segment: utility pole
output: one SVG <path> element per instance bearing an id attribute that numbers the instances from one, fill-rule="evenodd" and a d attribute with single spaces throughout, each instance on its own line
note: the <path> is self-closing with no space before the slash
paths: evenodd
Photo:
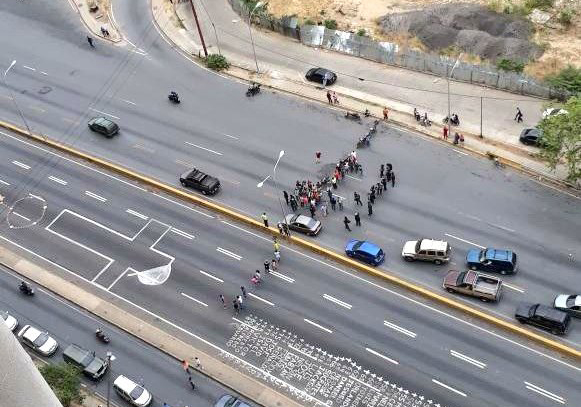
<path id="1" fill-rule="evenodd" d="M 190 2 L 195 20 L 197 28 L 200 38 L 204 53 L 207 58 L 208 54 L 207 49 L 205 43 L 201 29 L 198 19 L 193 0 L 190 0 Z"/>

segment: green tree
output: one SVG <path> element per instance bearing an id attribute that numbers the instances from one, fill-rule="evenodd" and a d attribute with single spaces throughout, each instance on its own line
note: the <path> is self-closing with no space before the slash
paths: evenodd
<path id="1" fill-rule="evenodd" d="M 81 378 L 81 370 L 73 365 L 63 362 L 59 364 L 50 364 L 41 366 L 39 370 L 63 406 L 68 407 L 74 402 L 80 404 L 82 403 L 83 397 L 80 392 Z"/>
<path id="2" fill-rule="evenodd" d="M 568 180 L 572 182 L 577 182 L 581 177 L 581 98 L 577 97 L 572 97 L 561 107 L 569 113 L 554 115 L 542 120 L 538 127 L 542 130 L 543 134 L 540 156 L 548 161 L 550 167 L 553 169 L 562 161 L 566 163 L 568 171 Z"/>
<path id="3" fill-rule="evenodd" d="M 206 59 L 206 63 L 207 67 L 216 71 L 220 71 L 226 69 L 228 69 L 230 65 L 229 63 L 223 55 L 217 54 L 209 54 Z"/>
<path id="4" fill-rule="evenodd" d="M 551 85 L 559 89 L 565 90 L 574 93 L 581 93 L 581 68 L 577 68 L 571 65 L 569 65 L 556 74 L 546 77 L 546 81 Z"/>

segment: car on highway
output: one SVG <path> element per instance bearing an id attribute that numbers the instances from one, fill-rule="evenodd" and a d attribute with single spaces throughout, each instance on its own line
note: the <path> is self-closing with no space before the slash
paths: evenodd
<path id="1" fill-rule="evenodd" d="M 542 116 L 543 119 L 549 118 L 555 116 L 561 115 L 570 113 L 566 110 L 561 108 L 547 108 L 547 109 L 543 111 Z"/>
<path id="2" fill-rule="evenodd" d="M 337 75 L 333 72 L 327 69 L 323 68 L 311 68 L 305 75 L 306 79 L 313 82 L 316 82 L 327 85 L 331 85 L 337 81 Z"/>
<path id="3" fill-rule="evenodd" d="M 489 272 L 499 273 L 503 275 L 509 274 L 513 274 L 517 272 L 517 255 L 513 251 L 505 249 L 499 249 L 487 248 L 482 250 L 474 249 L 468 250 L 466 258 L 467 266 L 472 270 L 479 270 Z"/>
<path id="4" fill-rule="evenodd" d="M 567 313 L 551 307 L 540 304 L 520 303 L 515 313 L 515 317 L 520 323 L 533 325 L 557 335 L 562 335 L 566 333 L 570 324 L 570 315 Z"/>
<path id="5" fill-rule="evenodd" d="M 226 395 L 223 395 L 218 399 L 214 405 L 214 407 L 252 407 L 237 397 L 229 394 L 224 394 Z"/>
<path id="6" fill-rule="evenodd" d="M 416 260 L 432 262 L 435 264 L 439 265 L 450 260 L 450 255 L 451 249 L 448 242 L 440 240 L 426 239 L 415 240 L 417 241 L 407 241 L 404 245 L 402 252 L 402 256 L 406 261 L 411 262 Z"/>
<path id="7" fill-rule="evenodd" d="M 90 378 L 94 380 L 98 380 L 101 379 L 108 369 L 108 361 L 100 358 L 96 356 L 94 351 L 92 352 L 83 348 L 80 346 L 75 344 L 71 344 L 63 351 L 63 359 L 67 362 L 82 369 L 83 373 Z"/>
<path id="8" fill-rule="evenodd" d="M 198 190 L 205 195 L 213 195 L 219 191 L 220 187 L 220 181 L 216 178 L 205 173 L 195 168 L 191 170 L 184 173 L 180 176 L 180 182 L 182 186 L 192 188 Z"/>
<path id="9" fill-rule="evenodd" d="M 94 117 L 88 122 L 88 126 L 91 130 L 104 135 L 108 138 L 111 138 L 119 132 L 119 126 L 114 122 L 106 118 L 102 117 Z"/>
<path id="10" fill-rule="evenodd" d="M 502 282 L 499 278 L 489 275 L 482 274 L 475 271 L 462 271 L 450 270 L 443 280 L 443 288 L 452 293 L 458 293 L 478 298 L 483 301 L 499 301 L 502 291 Z"/>
<path id="11" fill-rule="evenodd" d="M 538 146 L 542 138 L 542 130 L 535 127 L 529 127 L 522 130 L 519 137 L 520 142 L 526 145 L 531 145 Z"/>
<path id="12" fill-rule="evenodd" d="M 573 317 L 581 318 L 581 295 L 573 295 L 561 294 L 555 297 L 554 303 L 554 307 L 559 310 L 566 312 Z"/>
<path id="13" fill-rule="evenodd" d="M 316 236 L 320 231 L 322 227 L 322 223 L 320 221 L 305 215 L 299 214 L 289 214 L 285 216 L 286 222 L 291 230 L 292 230 L 312 236 Z"/>
<path id="14" fill-rule="evenodd" d="M 15 331 L 18 325 L 18 320 L 7 312 L 7 311 L 0 310 L 0 317 L 11 332 Z"/>
<path id="15" fill-rule="evenodd" d="M 371 242 L 353 239 L 352 239 L 347 242 L 345 249 L 346 254 L 350 257 L 355 258 L 364 262 L 371 265 L 376 266 L 382 263 L 385 259 L 385 255 L 382 249 L 378 246 Z"/>
<path id="16" fill-rule="evenodd" d="M 127 377 L 123 375 L 120 375 L 114 380 L 113 387 L 120 397 L 127 401 L 131 404 L 138 407 L 147 407 L 151 402 L 153 397 L 150 392 Z"/>
<path id="17" fill-rule="evenodd" d="M 29 347 L 36 352 L 47 357 L 53 355 L 56 351 L 58 347 L 58 342 L 48 334 L 48 333 L 30 325 L 25 325 L 17 335 L 23 344 Z"/>

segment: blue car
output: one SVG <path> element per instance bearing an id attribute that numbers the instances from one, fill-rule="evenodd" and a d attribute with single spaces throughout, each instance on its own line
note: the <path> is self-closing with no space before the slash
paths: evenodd
<path id="1" fill-rule="evenodd" d="M 503 274 L 514 274 L 517 270 L 517 254 L 510 250 L 486 248 L 482 250 L 476 249 L 472 249 L 468 251 L 466 258 L 467 265 L 470 269 Z"/>
<path id="2" fill-rule="evenodd" d="M 347 242 L 345 249 L 347 256 L 355 258 L 364 262 L 371 265 L 376 266 L 382 263 L 385 259 L 385 255 L 382 249 L 378 246 L 370 242 L 352 239 Z"/>

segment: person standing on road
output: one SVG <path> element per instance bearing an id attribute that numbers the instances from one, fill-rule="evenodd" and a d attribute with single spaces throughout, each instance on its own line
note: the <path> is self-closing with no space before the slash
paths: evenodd
<path id="1" fill-rule="evenodd" d="M 287 207 L 289 204 L 289 195 L 287 191 L 285 190 L 284 189 L 283 194 L 284 198 L 286 202 Z"/>
<path id="2" fill-rule="evenodd" d="M 240 305 L 235 298 L 233 301 L 233 307 L 237 315 L 239 315 L 240 311 Z"/>
<path id="3" fill-rule="evenodd" d="M 363 206 L 361 199 L 360 193 L 354 192 L 354 199 L 356 204 L 360 206 Z"/>
<path id="4" fill-rule="evenodd" d="M 320 151 L 316 151 L 315 154 L 315 162 L 316 164 L 320 163 L 321 157 L 321 153 Z"/>
<path id="5" fill-rule="evenodd" d="M 193 391 L 194 389 L 195 391 L 195 384 L 192 379 L 191 376 L 188 376 L 188 381 Z"/>
<path id="6" fill-rule="evenodd" d="M 322 203 L 324 204 L 322 204 L 320 209 L 323 217 L 327 217 L 328 211 L 327 213 L 327 208 L 326 204 Z"/>
<path id="7" fill-rule="evenodd" d="M 337 200 L 339 210 L 342 211 L 343 211 L 344 207 L 343 200 L 343 198 L 339 196 Z"/>
<path id="8" fill-rule="evenodd" d="M 448 128 L 449 127 L 445 126 L 443 128 L 443 138 L 444 140 L 448 140 Z"/>
<path id="9" fill-rule="evenodd" d="M 246 290 L 244 286 L 242 286 L 240 287 L 243 297 L 246 298 L 247 298 L 247 294 Z"/>
<path id="10" fill-rule="evenodd" d="M 395 182 L 396 178 L 395 176 L 395 172 L 392 172 L 391 180 L 392 186 L 393 189 L 395 186 Z"/>
<path id="11" fill-rule="evenodd" d="M 263 219 L 264 225 L 267 229 L 269 226 L 268 218 L 265 212 L 263 212 L 262 216 L 261 214 L 262 221 Z"/>
<path id="12" fill-rule="evenodd" d="M 326 97 L 327 95 L 327 99 L 329 104 L 333 104 L 333 100 L 332 98 L 331 91 L 329 90 L 327 90 Z M 325 86 L 324 84 L 323 86 Z"/>
<path id="13" fill-rule="evenodd" d="M 277 240 L 275 235 L 273 238 L 273 247 L 275 252 L 280 251 L 280 245 Z"/>
<path id="14" fill-rule="evenodd" d="M 264 268 L 266 273 L 269 273 L 271 271 L 270 268 L 270 262 L 269 260 L 265 260 L 264 263 Z"/>
<path id="15" fill-rule="evenodd" d="M 368 216 L 372 216 L 373 210 L 371 201 L 369 201 L 367 202 L 368 210 Z"/>
<path id="16" fill-rule="evenodd" d="M 331 207 L 333 211 L 336 211 L 336 199 L 332 194 L 330 200 Z"/>
<path id="17" fill-rule="evenodd" d="M 243 300 L 242 296 L 238 295 L 236 298 L 236 300 L 241 310 L 243 307 Z"/>
<path id="18" fill-rule="evenodd" d="M 335 92 L 333 90 L 332 95 L 332 100 L 333 104 L 339 104 L 339 101 L 337 96 Z"/>
<path id="19" fill-rule="evenodd" d="M 94 45 L 92 37 L 88 36 L 87 35 L 87 40 L 89 44 L 93 49 L 94 47 Z"/>
<path id="20" fill-rule="evenodd" d="M 387 122 L 388 118 L 389 111 L 387 107 L 384 107 L 383 112 L 383 116 L 385 122 L 386 120 Z"/>
<path id="21" fill-rule="evenodd" d="M 346 215 L 344 218 L 343 224 L 344 223 L 345 227 L 348 231 L 352 231 L 351 230 L 349 226 L 349 222 L 350 224 L 351 222 Z"/>
<path id="22" fill-rule="evenodd" d="M 384 176 L 384 172 L 385 168 L 384 164 L 381 164 L 380 167 L 380 175 L 379 173 L 380 178 Z"/>
<path id="23" fill-rule="evenodd" d="M 375 191 L 376 190 L 379 196 L 381 196 L 383 192 L 383 190 L 382 186 L 380 182 L 379 181 L 376 185 Z"/>
<path id="24" fill-rule="evenodd" d="M 295 197 L 291 195 L 290 198 L 290 205 L 293 212 L 297 212 L 296 211 L 298 207 L 297 201 L 296 201 Z"/>
<path id="25" fill-rule="evenodd" d="M 361 226 L 361 222 L 360 215 L 358 211 L 355 211 L 354 216 L 356 224 L 356 226 Z"/>
<path id="26" fill-rule="evenodd" d="M 381 182 L 384 191 L 387 190 L 387 178 L 385 175 L 383 178 L 382 176 Z"/>
<path id="27" fill-rule="evenodd" d="M 220 294 L 219 296 L 219 300 L 222 302 L 224 310 L 225 308 L 226 310 L 226 306 L 225 299 L 224 295 Z"/>
<path id="28" fill-rule="evenodd" d="M 316 208 L 315 206 L 311 204 L 309 207 L 312 219 L 313 218 L 315 217 Z"/>

